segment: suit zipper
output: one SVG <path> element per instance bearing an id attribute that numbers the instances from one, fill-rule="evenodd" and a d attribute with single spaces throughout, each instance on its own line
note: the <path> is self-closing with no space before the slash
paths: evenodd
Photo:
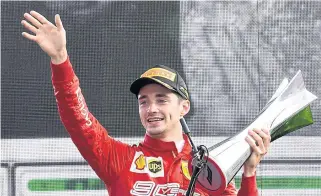
<path id="1" fill-rule="evenodd" d="M 173 157 L 176 158 L 175 152 L 173 151 L 172 150 Z"/>
<path id="2" fill-rule="evenodd" d="M 176 162 L 181 160 L 181 157 L 177 159 L 175 158 L 178 156 L 176 156 L 174 151 L 172 151 L 173 157 L 174 155 L 174 160 L 170 167 L 167 177 L 167 182 L 169 182 L 169 179 L 171 175 L 173 169 L 173 165 L 174 166 Z"/>

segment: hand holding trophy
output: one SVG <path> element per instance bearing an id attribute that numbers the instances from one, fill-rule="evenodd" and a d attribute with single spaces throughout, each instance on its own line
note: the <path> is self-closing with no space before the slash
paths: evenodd
<path id="1" fill-rule="evenodd" d="M 289 133 L 309 125 L 313 124 L 312 114 L 310 108 L 310 103 L 318 98 L 308 91 L 305 87 L 301 71 L 297 72 L 290 82 L 285 78 L 280 85 L 276 92 L 257 116 L 253 122 L 246 127 L 243 131 L 207 149 L 209 152 L 206 167 L 201 170 L 198 177 L 198 181 L 206 190 L 211 192 L 215 195 L 220 195 L 224 190 L 228 184 L 234 177 L 244 164 L 251 154 L 251 148 L 245 139 L 248 134 L 248 130 L 252 130 L 259 127 L 268 127 L 271 135 L 271 142 Z"/>

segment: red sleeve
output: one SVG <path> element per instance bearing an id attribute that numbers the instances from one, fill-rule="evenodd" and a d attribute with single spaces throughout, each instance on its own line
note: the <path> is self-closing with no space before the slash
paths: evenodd
<path id="1" fill-rule="evenodd" d="M 117 177 L 124 167 L 130 167 L 125 164 L 131 153 L 131 147 L 127 144 L 118 141 L 109 136 L 107 131 L 89 111 L 79 85 L 79 80 L 75 74 L 69 59 L 69 58 L 64 62 L 57 65 L 51 63 L 52 77 L 52 81 L 57 104 L 61 120 L 70 135 L 72 140 L 84 158 L 97 174 L 106 184 L 110 184 Z"/>
<path id="2" fill-rule="evenodd" d="M 238 196 L 258 196 L 258 193 L 256 181 L 256 175 L 249 177 L 245 177 L 242 175 L 241 187 L 240 188 L 239 193 L 238 191 Z"/>
<path id="3" fill-rule="evenodd" d="M 227 187 L 224 191 L 222 195 L 225 196 L 258 196 L 258 193 L 256 185 L 256 176 L 248 177 L 246 177 L 242 176 L 242 180 L 240 189 L 237 193 L 234 180 L 233 180 L 229 183 Z"/>
<path id="4" fill-rule="evenodd" d="M 233 179 L 228 185 L 224 191 L 222 195 L 225 196 L 237 196 L 237 191 L 235 185 L 235 180 Z"/>

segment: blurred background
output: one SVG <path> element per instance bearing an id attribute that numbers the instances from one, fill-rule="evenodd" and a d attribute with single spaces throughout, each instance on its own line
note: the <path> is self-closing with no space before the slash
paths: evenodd
<path id="1" fill-rule="evenodd" d="M 34 43 L 20 36 L 24 29 L 21 22 L 24 13 L 34 9 L 53 22 L 55 13 L 59 13 L 67 33 L 67 48 L 71 61 L 80 80 L 81 87 L 89 109 L 112 136 L 128 143 L 136 143 L 142 140 L 145 132 L 139 120 L 137 101 L 135 97 L 129 90 L 130 84 L 148 68 L 156 64 L 163 64 L 178 70 L 185 79 L 191 95 L 192 109 L 186 119 L 196 143 L 211 146 L 239 132 L 254 119 L 270 98 L 285 76 L 290 79 L 301 69 L 307 89 L 320 98 L 311 104 L 314 124 L 283 137 L 272 143 L 271 151 L 261 163 L 257 174 L 257 178 L 260 195 L 321 195 L 321 98 L 321 2 L 310 0 L 299 1 L 250 0 L 246 1 L 74 1 L 21 2 L 1 1 L 1 153 L 0 194 L 4 196 L 41 195 L 107 195 L 105 187 L 82 158 L 70 139 L 61 122 L 58 113 L 51 83 L 50 58 Z M 235 178 L 239 188 L 240 172 Z"/>

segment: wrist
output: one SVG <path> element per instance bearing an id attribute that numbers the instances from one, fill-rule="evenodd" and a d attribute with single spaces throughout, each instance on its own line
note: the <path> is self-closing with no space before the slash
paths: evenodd
<path id="1" fill-rule="evenodd" d="M 66 49 L 62 49 L 64 50 L 58 52 L 53 56 L 51 56 L 51 62 L 54 64 L 60 64 L 66 61 L 68 57 L 68 55 Z"/>
<path id="2" fill-rule="evenodd" d="M 256 168 L 252 167 L 253 168 L 245 167 L 244 166 L 243 176 L 246 177 L 251 177 L 256 175 Z"/>

